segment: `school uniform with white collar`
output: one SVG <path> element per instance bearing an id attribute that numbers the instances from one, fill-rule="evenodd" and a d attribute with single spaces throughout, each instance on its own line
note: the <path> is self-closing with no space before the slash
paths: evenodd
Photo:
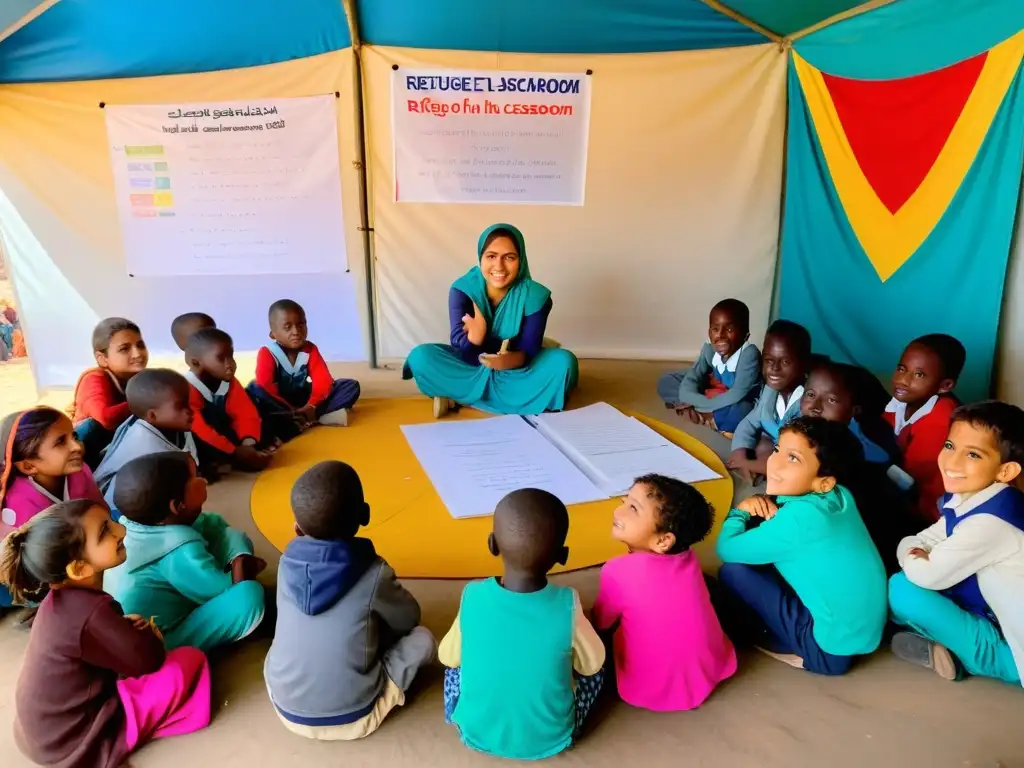
<path id="1" fill-rule="evenodd" d="M 242 442 L 248 438 L 257 443 L 261 442 L 262 422 L 256 407 L 236 378 L 220 383 L 216 390 L 211 391 L 195 374 L 190 371 L 184 375 L 190 384 L 190 405 L 194 413 L 192 432 L 196 440 L 201 466 L 228 460 Z"/>
<path id="2" fill-rule="evenodd" d="M 731 450 L 745 449 L 754 450 L 763 435 L 777 442 L 781 429 L 786 423 L 800 415 L 800 405 L 805 386 L 799 385 L 787 399 L 766 384 L 762 388 L 755 407 L 740 423 L 735 431 L 731 446 Z"/>
<path id="3" fill-rule="evenodd" d="M 307 342 L 292 361 L 285 350 L 275 341 L 258 350 L 255 380 L 245 389 L 274 436 L 286 441 L 295 437 L 301 432 L 295 422 L 294 411 L 311 405 L 320 424 L 335 425 L 347 425 L 347 411 L 352 408 L 360 396 L 360 383 L 351 379 L 334 379 L 323 357 L 315 344 Z"/>
<path id="4" fill-rule="evenodd" d="M 987 676 L 1019 685 L 1024 677 L 1024 494 L 1014 488 L 998 483 L 965 499 L 958 494 L 945 494 L 942 499 L 941 519 L 920 533 L 900 541 L 897 555 L 903 570 L 889 581 L 889 601 L 894 620 L 954 653 L 969 674 Z M 928 558 L 909 554 L 914 547 L 928 551 Z"/>
<path id="5" fill-rule="evenodd" d="M 699 413 L 713 412 L 716 427 L 723 432 L 734 432 L 739 424 L 754 408 L 761 385 L 761 361 L 759 349 L 748 340 L 729 359 L 723 359 L 708 341 L 704 343 L 700 357 L 686 373 L 673 372 L 663 375 L 658 381 L 658 393 L 669 406 L 693 406 Z"/>
<path id="6" fill-rule="evenodd" d="M 943 496 L 944 488 L 937 460 L 948 435 L 952 413 L 960 405 L 956 398 L 950 395 L 935 395 L 914 412 L 910 419 L 906 417 L 906 404 L 892 399 L 886 408 L 884 418 L 893 428 L 899 448 L 903 456 L 903 469 L 914 481 L 916 488 L 916 511 L 927 522 L 934 522 L 939 516 L 937 501 Z"/>

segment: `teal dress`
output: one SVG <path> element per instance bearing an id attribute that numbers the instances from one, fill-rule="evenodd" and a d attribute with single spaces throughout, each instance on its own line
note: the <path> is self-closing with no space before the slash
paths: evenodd
<path id="1" fill-rule="evenodd" d="M 552 303 L 549 289 L 531 279 L 524 241 L 519 229 L 507 224 L 496 224 L 485 230 L 478 240 L 478 264 L 453 283 L 449 296 L 450 344 L 422 344 L 411 350 L 404 367 L 403 378 L 414 378 L 421 392 L 430 397 L 444 397 L 463 405 L 498 414 L 535 414 L 563 409 L 569 394 L 578 381 L 578 361 L 572 353 L 563 349 L 543 349 L 543 338 Z M 486 293 L 486 281 L 478 265 L 488 236 L 497 229 L 508 230 L 515 238 L 519 253 L 520 266 L 517 280 L 496 308 L 492 307 Z M 524 352 L 528 360 L 523 368 L 495 372 L 478 362 L 480 354 L 497 354 L 505 340 L 509 341 L 508 350 Z M 474 303 L 487 319 L 488 333 L 482 345 L 471 344 L 463 329 L 462 317 L 473 312 Z"/>

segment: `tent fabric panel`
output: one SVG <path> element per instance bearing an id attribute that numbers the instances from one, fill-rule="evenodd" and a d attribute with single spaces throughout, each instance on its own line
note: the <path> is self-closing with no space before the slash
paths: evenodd
<path id="1" fill-rule="evenodd" d="M 4 0 L 0 5 L 0 36 L 9 27 L 17 23 L 45 2 L 45 0 Z"/>
<path id="2" fill-rule="evenodd" d="M 999 333 L 999 348 L 996 363 L 996 397 L 1006 402 L 1024 404 L 1024 195 L 1019 202 L 1013 248 L 1006 280 Z"/>
<path id="3" fill-rule="evenodd" d="M 859 79 L 878 80 L 909 77 L 937 70 L 978 55 L 1013 36 L 1024 28 L 1024 3 L 1019 0 L 900 0 L 826 27 L 794 42 L 794 49 L 816 68 L 832 75 Z"/>
<path id="4" fill-rule="evenodd" d="M 491 0 L 389 0 L 357 0 L 360 33 L 365 43 L 385 46 L 476 51 L 498 51 L 532 53 L 633 53 L 716 48 L 762 44 L 766 37 L 697 0 Z"/>
<path id="5" fill-rule="evenodd" d="M 355 59 L 351 48 L 324 55 L 257 68 L 202 74 L 58 84 L 13 85 L 0 88 L 0 190 L 0 233 L 18 294 L 39 388 L 73 385 L 82 369 L 92 363 L 90 333 L 98 319 L 113 315 L 130 317 L 140 323 L 153 355 L 180 355 L 169 334 L 171 318 L 185 311 L 207 311 L 233 336 L 238 350 L 252 352 L 267 341 L 266 309 L 272 301 L 286 296 L 301 302 L 309 314 L 311 335 L 329 360 L 366 360 L 367 316 L 364 263 L 358 203 L 359 183 L 355 137 Z M 164 103 L 304 96 L 337 92 L 339 155 L 349 273 L 342 275 L 271 275 L 204 277 L 129 278 L 126 270 L 103 110 L 96 105 L 100 99 L 112 104 L 153 103 L 154 96 Z M 358 348 L 341 348 L 332 339 L 352 339 L 352 325 L 362 325 Z"/>
<path id="6" fill-rule="evenodd" d="M 826 19 L 860 5 L 865 0 L 724 0 L 725 5 L 768 29 L 781 35 L 789 35 L 808 28 Z"/>
<path id="7" fill-rule="evenodd" d="M 967 402 L 989 396 L 1005 276 L 1024 157 L 1024 106 L 1019 68 L 1009 87 L 1002 83 L 1002 102 L 972 163 L 954 196 L 928 236 L 903 265 L 883 283 L 853 231 L 822 148 L 820 133 L 836 129 L 831 123 L 815 124 L 794 65 L 790 64 L 786 204 L 783 229 L 779 302 L 781 315 L 805 325 L 810 330 L 816 351 L 842 361 L 856 363 L 887 379 L 908 340 L 926 333 L 950 333 L 967 347 L 967 363 L 956 392 Z"/>
<path id="8" fill-rule="evenodd" d="M 714 302 L 732 295 L 750 306 L 753 338 L 760 340 L 768 321 L 777 252 L 785 115 L 785 56 L 774 43 L 728 50 L 605 56 L 594 71 L 585 207 L 395 203 L 391 109 L 391 65 L 563 72 L 584 70 L 593 57 L 496 54 L 362 47 L 374 234 L 378 340 L 382 359 L 402 359 L 416 343 L 445 341 L 449 334 L 446 300 L 450 283 L 474 263 L 478 233 L 491 223 L 506 220 L 521 228 L 527 241 L 533 277 L 552 289 L 555 307 L 547 333 L 585 358 L 680 359 L 696 355 L 707 338 L 707 315 Z"/>
<path id="9" fill-rule="evenodd" d="M 63 0 L 0 43 L 0 82 L 15 83 L 69 81 L 139 77 L 202 72 L 265 65 L 340 50 L 350 45 L 348 24 L 340 0 L 292 0 L 284 5 L 276 0 L 179 0 L 168 4 L 134 0 Z"/>

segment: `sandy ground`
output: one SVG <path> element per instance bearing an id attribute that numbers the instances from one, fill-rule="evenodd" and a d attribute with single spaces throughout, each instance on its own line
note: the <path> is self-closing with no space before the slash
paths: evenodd
<path id="1" fill-rule="evenodd" d="M 638 760 L 649 766 L 797 767 L 826 765 L 836 767 L 924 765 L 937 767 L 1024 766 L 1024 736 L 1018 729 L 1024 715 L 1024 691 L 981 678 L 950 684 L 929 672 L 899 662 L 884 648 L 841 678 L 824 678 L 802 672 L 758 654 L 743 654 L 737 675 L 721 687 L 697 712 L 656 714 L 615 703 L 601 713 L 591 733 L 575 748 L 554 760 L 557 765 L 616 767 Z M 262 682 L 262 663 L 270 641 L 253 639 L 214 658 L 214 717 L 210 729 L 194 735 L 153 743 L 132 758 L 138 767 L 311 765 L 365 767 L 455 768 L 501 764 L 463 748 L 454 729 L 443 724 L 440 668 L 423 675 L 407 705 L 388 718 L 378 732 L 360 743 L 313 743 L 290 734 L 278 723 Z M 671 418 L 654 395 L 654 380 L 668 365 L 584 361 L 580 389 L 587 400 L 602 399 L 661 418 Z M 14 688 L 28 634 L 13 627 L 10 617 L 0 625 L 0 767 L 13 768 L 29 765 L 15 750 L 11 736 Z M 255 529 L 247 508 L 251 479 L 234 477 L 211 488 L 208 509 L 217 511 L 252 535 L 259 553 L 275 564 L 277 554 Z M 456 614 L 462 581 L 417 580 L 405 582 L 422 604 L 425 624 L 440 637 Z M 27 365 L 0 366 L 0 414 L 35 400 Z M 362 380 L 364 397 L 416 395 L 395 371 L 348 371 Z M 596 596 L 596 568 L 556 578 L 579 589 L 586 605 Z M 721 439 L 702 430 L 700 436 L 722 453 L 727 447 Z M 52 403 L 67 399 L 67 393 L 47 398 Z"/>

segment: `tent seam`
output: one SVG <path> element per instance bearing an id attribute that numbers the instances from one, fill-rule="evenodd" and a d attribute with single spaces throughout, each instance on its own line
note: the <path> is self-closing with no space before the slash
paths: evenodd
<path id="1" fill-rule="evenodd" d="M 779 43 L 783 40 L 783 36 L 767 28 L 746 16 L 734 10 L 718 0 L 701 0 L 704 4 L 743 25 L 763 35 L 773 42 Z"/>

